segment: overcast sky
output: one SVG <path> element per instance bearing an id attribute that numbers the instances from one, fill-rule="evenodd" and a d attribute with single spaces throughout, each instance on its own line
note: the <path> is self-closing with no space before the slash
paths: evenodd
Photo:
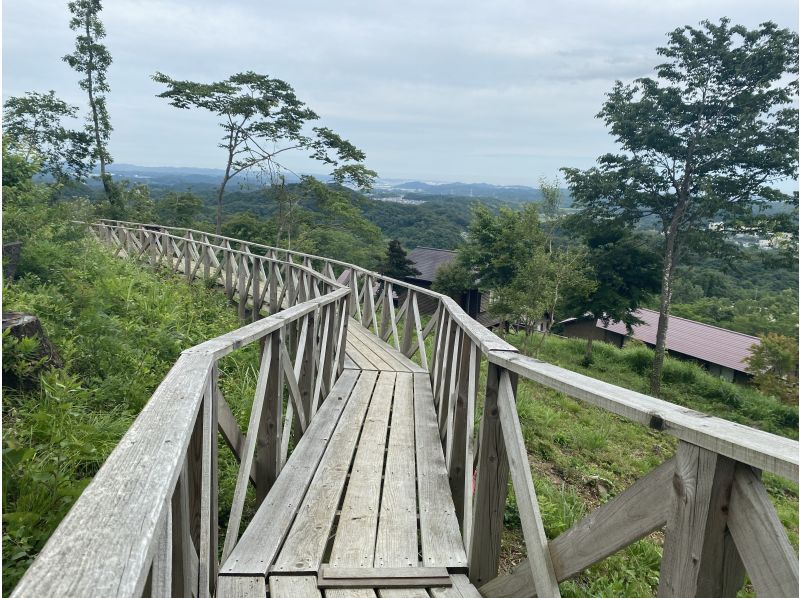
<path id="1" fill-rule="evenodd" d="M 212 114 L 174 109 L 155 95 L 161 90 L 149 77 L 158 69 L 175 78 L 213 81 L 247 69 L 286 80 L 327 125 L 366 151 L 369 165 L 383 177 L 535 185 L 541 176 L 553 177 L 561 166 L 589 167 L 599 154 L 613 149 L 613 141 L 595 116 L 614 80 L 648 75 L 659 61 L 654 49 L 665 42 L 665 34 L 676 27 L 725 16 L 751 27 L 768 20 L 797 30 L 798 0 L 625 0 L 538 2 L 528 1 L 317 1 L 271 2 L 263 0 L 106 0 L 102 17 L 107 29 L 106 44 L 111 53 L 109 111 L 114 128 L 109 149 L 117 162 L 153 166 L 190 166 L 222 168 L 224 157 L 216 145 L 220 131 Z M 65 0 L 4 0 L 3 5 L 3 96 L 54 89 L 65 101 L 85 105 L 76 76 L 60 58 L 74 47 Z M 297 170 L 322 172 L 299 158 L 289 162 Z"/>

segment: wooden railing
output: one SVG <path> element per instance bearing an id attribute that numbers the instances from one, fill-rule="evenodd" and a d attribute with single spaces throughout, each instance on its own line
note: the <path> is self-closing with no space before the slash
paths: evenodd
<path id="1" fill-rule="evenodd" d="M 758 595 L 796 596 L 798 584 L 797 557 L 760 479 L 763 470 L 797 482 L 799 443 L 593 379 L 519 354 L 515 348 L 474 321 L 449 297 L 336 260 L 185 229 L 104 220 L 92 229 L 117 251 L 218 283 L 239 305 L 240 316 L 257 319 L 264 310 L 287 310 L 186 352 L 17 588 L 17 595 L 42 595 L 33 590 L 103 587 L 123 588 L 122 595 L 139 595 L 146 584 L 152 591 L 163 579 L 163 563 L 153 555 L 185 549 L 184 535 L 176 535 L 176 495 L 181 493 L 180 474 L 206 485 L 205 475 L 185 474 L 191 439 L 215 424 L 197 414 L 214 413 L 214 359 L 246 342 L 270 336 L 262 356 L 261 372 L 284 372 L 299 385 L 305 358 L 285 354 L 311 341 L 284 342 L 279 331 L 295 322 L 292 339 L 308 339 L 308 330 L 327 330 L 333 321 L 336 354 L 327 373 L 341 369 L 348 315 L 429 370 L 453 497 L 469 560 L 469 577 L 486 597 L 558 596 L 558 584 L 661 527 L 665 529 L 659 596 L 730 596 L 742 585 L 746 570 Z M 520 378 L 558 390 L 570 396 L 679 439 L 676 455 L 553 540 L 545 536 L 516 406 L 516 389 Z M 261 498 L 286 455 L 275 438 L 281 426 L 266 406 L 272 426 L 268 433 L 253 417 L 245 439 L 228 441 L 245 445 L 237 488 L 238 501 L 250 475 L 253 443 L 272 442 L 269 463 L 256 463 L 255 480 Z M 509 474 L 515 491 L 528 558 L 507 575 L 497 577 Z M 289 406 L 308 419 L 335 377 L 326 374 Z M 90 539 L 100 522 L 125 529 L 144 525 L 143 536 L 101 534 L 103 541 Z M 177 436 L 168 445 L 155 442 L 166 437 L 165 423 L 154 420 L 158 413 L 175 413 L 177 404 L 187 412 L 167 427 Z M 215 570 L 216 560 L 200 551 L 187 559 L 189 572 Z M 482 368 L 486 368 L 483 415 L 475 435 L 475 411 Z M 265 373 L 253 405 L 269 405 L 269 374 Z M 229 554 L 238 533 L 238 520 L 232 517 L 222 556 Z M 326 342 L 307 345 L 321 364 L 331 358 Z M 161 477 L 124 465 L 157 462 Z M 108 503 L 101 519 L 94 523 L 87 517 L 93 505 Z M 198 572 L 200 595 L 213 590 L 213 580 Z M 100 554 L 110 554 L 112 566 L 96 564 Z M 193 545 L 205 547 L 202 529 Z M 275 353 L 285 358 L 284 365 L 273 363 Z M 118 488 L 136 489 L 136 499 Z M 69 554 L 77 539 L 86 544 Z M 301 323 L 314 312 L 314 325 Z M 328 317 L 318 312 L 328 304 Z M 430 318 L 419 309 L 424 302 Z"/>

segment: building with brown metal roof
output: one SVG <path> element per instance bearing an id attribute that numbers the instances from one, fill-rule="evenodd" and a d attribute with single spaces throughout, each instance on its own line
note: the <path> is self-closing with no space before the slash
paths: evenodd
<path id="1" fill-rule="evenodd" d="M 760 343 L 759 338 L 676 316 L 669 316 L 666 344 L 666 348 L 671 355 L 699 362 L 710 372 L 730 381 L 745 383 L 752 377 L 746 370 L 746 359 L 751 354 L 752 348 Z M 562 322 L 565 336 L 605 341 L 622 347 L 628 339 L 632 338 L 642 342 L 651 347 L 655 347 L 659 312 L 648 309 L 638 309 L 634 315 L 644 322 L 634 327 L 630 336 L 623 322 L 611 323 L 607 326 L 600 319 L 596 321 L 578 318 L 571 318 Z"/>

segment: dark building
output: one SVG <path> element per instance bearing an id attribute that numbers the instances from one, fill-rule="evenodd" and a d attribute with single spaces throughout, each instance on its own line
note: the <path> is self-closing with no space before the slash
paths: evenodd
<path id="1" fill-rule="evenodd" d="M 417 247 L 408 253 L 408 258 L 413 262 L 415 267 L 420 273 L 414 277 L 404 278 L 408 282 L 424 288 L 430 288 L 435 278 L 439 268 L 455 260 L 457 253 L 451 250 L 423 247 Z M 487 326 L 491 325 L 491 319 L 487 313 L 488 305 L 488 297 L 481 294 L 479 290 L 475 288 L 463 293 L 459 300 L 459 304 L 469 316 Z M 419 296 L 419 304 L 421 312 L 431 314 L 435 309 L 435 302 Z"/>
<path id="2" fill-rule="evenodd" d="M 760 338 L 675 316 L 670 316 L 667 332 L 666 347 L 670 355 L 699 362 L 711 373 L 729 381 L 740 383 L 747 383 L 752 376 L 746 370 L 745 359 L 751 354 L 752 348 L 760 343 Z M 605 341 L 622 348 L 628 339 L 632 338 L 642 342 L 651 348 L 655 347 L 659 312 L 647 309 L 641 309 L 634 313 L 643 323 L 633 327 L 632 335 L 628 335 L 625 325 L 621 322 L 604 325 L 601 320 L 570 318 L 562 322 L 564 336 Z"/>

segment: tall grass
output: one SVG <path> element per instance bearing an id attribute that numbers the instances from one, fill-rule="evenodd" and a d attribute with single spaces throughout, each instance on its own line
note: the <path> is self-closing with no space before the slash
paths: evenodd
<path id="1" fill-rule="evenodd" d="M 38 203 L 16 212 L 11 205 L 5 213 L 4 234 L 24 241 L 18 280 L 4 282 L 4 310 L 35 313 L 65 362 L 62 369 L 43 369 L 35 373 L 33 382 L 21 388 L 3 388 L 3 592 L 8 594 L 140 411 L 183 349 L 241 325 L 223 295 L 200 284 L 191 285 L 167 272 L 156 273 L 115 257 L 68 222 L 63 207 Z M 258 346 L 237 352 L 222 363 L 221 382 L 223 391 L 240 423 L 246 420 L 252 396 Z M 25 369 L 31 349 L 4 334 L 4 373 Z M 220 485 L 222 502 L 232 493 L 237 467 L 230 452 L 221 447 Z"/>

